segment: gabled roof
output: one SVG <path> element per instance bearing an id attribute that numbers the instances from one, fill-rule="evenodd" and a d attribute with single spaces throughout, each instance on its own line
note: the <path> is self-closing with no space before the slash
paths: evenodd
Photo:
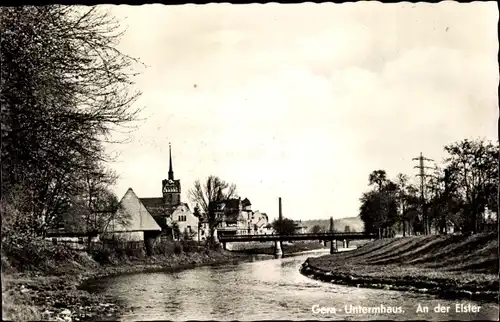
<path id="1" fill-rule="evenodd" d="M 242 205 L 243 207 L 247 206 L 252 205 L 248 198 L 246 198 L 242 201 Z"/>
<path id="2" fill-rule="evenodd" d="M 167 212 L 167 208 L 165 206 L 163 198 L 159 197 L 161 198 L 140 198 L 140 200 L 146 208 L 150 214 L 154 217 L 164 216 L 168 214 Z"/>
<path id="3" fill-rule="evenodd" d="M 163 198 L 159 197 L 161 198 L 140 198 L 140 200 L 146 208 L 147 207 L 162 207 L 164 204 Z"/>
<path id="4" fill-rule="evenodd" d="M 217 210 L 232 211 L 238 211 L 240 206 L 240 199 L 225 199 L 227 200 L 217 201 L 211 201 L 209 204 L 209 209 Z"/>
<path id="5" fill-rule="evenodd" d="M 161 227 L 156 222 L 144 205 L 131 188 L 130 187 L 120 201 L 118 209 L 116 212 L 107 229 L 108 232 L 123 232 L 146 231 L 161 231 Z"/>
<path id="6" fill-rule="evenodd" d="M 227 209 L 234 210 L 239 210 L 240 203 L 240 199 L 228 199 L 224 201 L 225 204 Z"/>

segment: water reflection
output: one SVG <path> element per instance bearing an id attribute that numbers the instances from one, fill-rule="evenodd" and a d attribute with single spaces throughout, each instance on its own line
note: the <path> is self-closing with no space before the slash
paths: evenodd
<path id="1" fill-rule="evenodd" d="M 416 319 L 425 320 L 462 320 L 481 319 L 498 320 L 498 304 L 484 304 L 482 312 L 474 314 L 459 314 L 452 312 L 448 314 L 416 314 L 417 304 L 433 307 L 438 304 L 453 306 L 459 302 L 442 300 L 426 295 L 403 292 L 346 287 L 312 280 L 299 273 L 299 268 L 305 259 L 311 254 L 294 257 L 289 257 L 222 266 L 203 267 L 171 273 L 153 273 L 130 275 L 105 279 L 90 286 L 96 291 L 115 295 L 124 300 L 131 309 L 119 319 L 125 321 L 150 320 L 256 320 L 273 319 L 356 320 L 379 319 L 402 320 Z M 314 305 L 343 309 L 345 305 L 380 306 L 401 306 L 405 313 L 397 314 L 354 314 L 346 315 L 340 312 L 336 314 L 313 314 L 312 309 Z"/>

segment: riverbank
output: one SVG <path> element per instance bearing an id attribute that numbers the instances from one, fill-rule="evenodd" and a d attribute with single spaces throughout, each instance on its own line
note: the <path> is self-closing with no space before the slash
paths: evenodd
<path id="1" fill-rule="evenodd" d="M 92 294 L 78 287 L 87 280 L 116 275 L 173 269 L 182 269 L 196 266 L 222 264 L 248 260 L 247 255 L 220 250 L 211 250 L 209 251 L 195 252 L 138 258 L 125 258 L 112 264 L 99 264 L 85 253 L 80 253 L 78 260 L 61 263 L 60 267 L 51 273 L 36 271 L 20 273 L 2 273 L 2 318 L 6 320 L 20 321 L 35 320 L 49 320 L 82 321 L 109 319 L 113 320 L 124 308 L 124 304 L 113 298 Z"/>
<path id="2" fill-rule="evenodd" d="M 498 288 L 499 281 L 498 272 L 498 239 L 497 232 L 473 235 L 468 237 L 459 235 L 441 236 L 423 236 L 378 240 L 367 244 L 353 251 L 339 253 L 313 258 L 308 258 L 301 268 L 301 273 L 309 277 L 327 282 L 351 286 L 390 289 L 404 291 L 412 291 L 433 294 L 448 298 L 463 298 L 474 300 L 492 302 L 498 302 L 499 293 Z"/>

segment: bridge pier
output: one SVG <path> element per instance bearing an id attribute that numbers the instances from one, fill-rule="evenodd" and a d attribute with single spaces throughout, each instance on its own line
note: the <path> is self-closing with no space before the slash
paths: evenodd
<path id="1" fill-rule="evenodd" d="M 348 248 L 348 242 L 345 238 L 343 241 L 343 248 Z"/>
<path id="2" fill-rule="evenodd" d="M 337 240 L 333 239 L 335 240 L 331 240 L 330 245 L 330 254 L 333 254 L 337 252 Z"/>
<path id="3" fill-rule="evenodd" d="M 281 244 L 281 241 L 277 240 L 276 242 L 275 240 L 275 249 L 274 254 L 277 255 L 283 255 Z"/>
<path id="4" fill-rule="evenodd" d="M 227 250 L 227 247 L 226 242 L 222 242 L 223 246 L 223 250 Z"/>

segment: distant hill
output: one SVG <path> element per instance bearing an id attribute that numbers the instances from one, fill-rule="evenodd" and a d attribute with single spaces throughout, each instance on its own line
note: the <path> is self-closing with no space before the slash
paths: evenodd
<path id="1" fill-rule="evenodd" d="M 350 217 L 338 219 L 334 219 L 334 229 L 341 232 L 344 232 L 345 226 L 349 226 L 350 231 L 360 232 L 364 231 L 364 226 L 362 221 L 359 216 L 355 217 Z M 307 220 L 303 221 L 303 225 L 307 226 L 307 232 L 311 232 L 312 227 L 316 225 L 322 226 L 324 230 L 328 230 L 330 225 L 330 219 L 318 219 L 316 220 Z"/>

